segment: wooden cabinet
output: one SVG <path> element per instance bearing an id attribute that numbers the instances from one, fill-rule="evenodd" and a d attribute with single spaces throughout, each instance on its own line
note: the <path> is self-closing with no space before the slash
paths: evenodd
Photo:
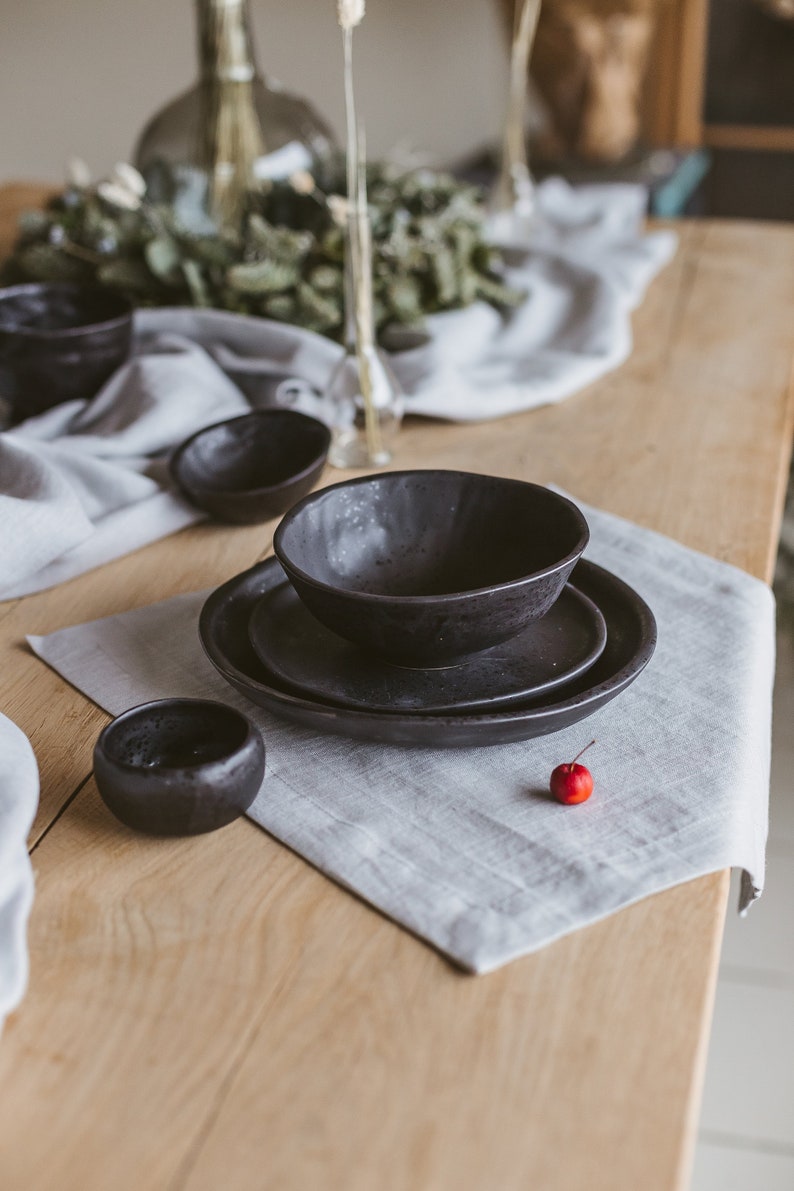
<path id="1" fill-rule="evenodd" d="M 776 20 L 750 0 L 670 0 L 661 6 L 655 46 L 652 53 L 644 108 L 647 138 L 654 144 L 774 152 L 794 152 L 794 21 Z M 738 110 L 736 72 L 758 81 L 753 94 L 745 90 L 744 112 Z"/>

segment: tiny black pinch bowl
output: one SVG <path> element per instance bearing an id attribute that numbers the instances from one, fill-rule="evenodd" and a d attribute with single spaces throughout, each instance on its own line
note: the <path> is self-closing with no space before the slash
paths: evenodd
<path id="1" fill-rule="evenodd" d="M 293 410 L 265 409 L 242 415 L 202 429 L 178 447 L 170 461 L 171 474 L 178 487 L 189 500 L 218 520 L 240 524 L 253 524 L 278 516 L 309 492 L 319 478 L 325 465 L 331 438 L 329 429 L 319 420 Z"/>
<path id="2" fill-rule="evenodd" d="M 248 718 L 232 708 L 217 701 L 173 698 L 144 703 L 115 718 L 100 734 L 94 749 L 94 775 L 99 792 L 111 812 L 128 826 L 147 833 L 165 836 L 193 835 L 211 831 L 231 823 L 248 809 L 260 789 L 265 769 L 265 747 L 259 731 Z"/>
<path id="3" fill-rule="evenodd" d="M 0 289 L 0 396 L 10 403 L 12 419 L 17 422 L 68 400 L 93 397 L 114 372 L 129 357 L 133 322 L 132 305 L 122 295 L 98 286 L 63 283 L 31 283 Z"/>
<path id="4" fill-rule="evenodd" d="M 380 657 L 408 666 L 448 665 L 511 638 L 551 608 L 590 538 L 584 515 L 571 501 L 541 486 L 521 481 L 457 471 L 415 470 L 366 476 L 333 485 L 307 497 L 285 515 L 274 536 L 274 549 L 295 590 L 312 614 L 334 632 Z"/>
<path id="5" fill-rule="evenodd" d="M 657 636 L 656 623 L 650 608 L 630 586 L 606 570 L 584 559 L 576 566 L 570 580 L 602 610 L 607 626 L 607 644 L 599 659 L 585 674 L 547 694 L 497 711 L 447 714 L 427 714 L 374 712 L 334 706 L 317 699 L 292 694 L 261 664 L 249 640 L 249 620 L 254 607 L 265 593 L 284 581 L 284 571 L 272 557 L 226 582 L 208 597 L 199 619 L 199 637 L 209 659 L 230 685 L 255 703 L 284 718 L 312 729 L 364 740 L 430 747 L 470 747 L 509 743 L 555 732 L 583 720 L 620 694 L 637 678 L 653 656 Z"/>

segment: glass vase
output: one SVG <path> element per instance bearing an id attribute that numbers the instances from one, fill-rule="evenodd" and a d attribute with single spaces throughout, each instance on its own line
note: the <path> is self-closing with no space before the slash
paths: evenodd
<path id="1" fill-rule="evenodd" d="M 521 246 L 531 241 L 535 211 L 535 186 L 525 154 L 504 156 L 500 174 L 492 195 L 488 210 L 488 222 L 489 238 L 498 244 Z"/>
<path id="2" fill-rule="evenodd" d="M 335 146 L 330 130 L 307 102 L 281 89 L 277 83 L 260 75 L 255 60 L 247 0 L 196 0 L 199 59 L 198 83 L 157 113 L 144 128 L 134 153 L 134 162 L 145 178 L 152 201 L 170 205 L 182 226 L 203 235 L 239 227 L 249 193 L 305 169 L 320 179 L 330 162 Z"/>
<path id="3" fill-rule="evenodd" d="M 326 417 L 333 435 L 328 462 L 339 468 L 385 466 L 392 458 L 394 441 L 401 423 L 403 412 L 402 392 L 385 355 L 376 342 L 373 313 L 371 237 L 368 218 L 365 214 L 348 218 L 345 252 L 345 353 L 331 376 L 324 394 Z"/>
<path id="4" fill-rule="evenodd" d="M 393 442 L 402 420 L 402 407 L 395 399 L 398 389 L 397 382 L 383 353 L 375 344 L 368 347 L 346 347 L 345 354 L 333 374 L 325 393 L 325 404 L 333 435 L 328 461 L 337 468 L 377 467 L 389 464 L 393 454 Z"/>

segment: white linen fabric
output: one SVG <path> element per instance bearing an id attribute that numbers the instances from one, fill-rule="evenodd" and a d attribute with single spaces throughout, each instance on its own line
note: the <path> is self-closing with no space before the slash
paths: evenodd
<path id="1" fill-rule="evenodd" d="M 513 744 L 457 750 L 408 748 L 325 735 L 280 720 L 233 692 L 204 657 L 197 636 L 197 616 L 207 593 L 194 593 L 28 641 L 37 654 L 93 700 L 114 714 L 148 699 L 169 696 L 213 697 L 244 709 L 262 728 L 267 749 L 267 774 L 250 814 L 257 823 L 340 883 L 471 971 L 486 972 L 659 890 L 729 866 L 744 869 L 741 909 L 762 891 L 767 824 L 772 680 L 774 665 L 774 603 L 769 588 L 743 572 L 605 513 L 583 506 L 592 534 L 587 556 L 627 580 L 648 602 L 657 618 L 660 641 L 649 667 L 627 691 L 587 720 L 550 736 Z M 548 797 L 548 775 L 557 764 L 570 759 L 594 736 L 598 741 L 586 758 L 597 784 L 591 800 L 577 807 L 563 807 Z"/>
<path id="2" fill-rule="evenodd" d="M 650 281 L 675 253 L 678 238 L 669 230 L 642 234 L 647 195 L 645 187 L 629 184 L 573 188 L 561 179 L 552 177 L 537 187 L 535 223 L 531 248 L 512 244 L 507 251 L 506 281 L 528 292 L 527 300 L 506 318 L 481 302 L 465 310 L 435 315 L 429 322 L 431 337 L 427 346 L 394 357 L 395 372 L 409 397 L 407 411 L 457 421 L 481 421 L 560 401 L 615 368 L 629 356 L 632 344 L 630 311 L 639 304 Z"/>
<path id="3" fill-rule="evenodd" d="M 0 600 L 47 588 L 137 548 L 204 517 L 169 489 L 164 453 L 193 432 L 210 423 L 248 411 L 249 406 L 242 394 L 200 347 L 179 336 L 163 334 L 116 373 L 93 400 L 64 403 L 0 435 L 0 541 L 2 549 Z"/>
<path id="4" fill-rule="evenodd" d="M 34 890 L 33 874 L 27 848 L 27 837 L 38 805 L 39 781 L 37 764 L 27 737 L 10 719 L 0 713 L 0 1031 L 7 1015 L 20 1003 L 27 983 L 28 967 L 26 928 Z"/>
<path id="5" fill-rule="evenodd" d="M 287 404 L 324 419 L 321 392 L 342 351 L 335 343 L 296 327 L 217 311 L 182 309 L 137 312 L 134 355 L 91 402 L 76 401 L 55 408 L 0 435 L 0 600 L 48 588 L 204 517 L 171 489 L 164 456 L 194 431 L 262 404 Z M 557 178 L 538 187 L 538 219 L 531 250 L 511 250 L 507 281 L 528 291 L 526 303 L 506 316 L 484 303 L 429 318 L 427 343 L 392 357 L 409 413 L 466 421 L 487 420 L 562 399 L 620 364 L 631 350 L 630 309 L 639 302 L 649 281 L 675 251 L 675 236 L 669 232 L 641 233 L 646 192 L 637 186 L 571 188 Z"/>

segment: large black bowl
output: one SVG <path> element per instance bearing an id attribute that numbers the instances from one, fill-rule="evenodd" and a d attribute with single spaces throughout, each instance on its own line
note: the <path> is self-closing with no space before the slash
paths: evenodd
<path id="1" fill-rule="evenodd" d="M 293 410 L 268 409 L 255 411 L 202 429 L 177 448 L 170 462 L 171 473 L 178 487 L 190 501 L 219 520 L 242 524 L 256 523 L 278 516 L 311 490 L 324 468 L 330 443 L 330 430 L 319 420 Z"/>
<path id="2" fill-rule="evenodd" d="M 265 768 L 265 748 L 260 732 L 246 716 L 225 704 L 210 700 L 174 698 L 145 703 L 118 716 L 101 732 L 94 749 L 94 770 L 97 787 L 108 808 L 124 823 L 140 831 L 162 835 L 191 835 L 214 830 L 235 820 L 247 810 L 260 790 Z"/>
<path id="3" fill-rule="evenodd" d="M 0 289 L 0 397 L 10 405 L 12 421 L 17 422 L 67 400 L 92 397 L 129 355 L 132 332 L 132 306 L 124 296 L 98 286 L 63 283 L 31 283 Z"/>
<path id="4" fill-rule="evenodd" d="M 416 470 L 367 476 L 334 485 L 304 499 L 285 516 L 274 536 L 274 550 L 299 596 L 316 618 L 343 637 L 384 658 L 407 666 L 447 665 L 512 637 L 550 609 L 590 539 L 584 516 L 571 501 L 543 487 L 521 481 L 454 471 Z"/>

